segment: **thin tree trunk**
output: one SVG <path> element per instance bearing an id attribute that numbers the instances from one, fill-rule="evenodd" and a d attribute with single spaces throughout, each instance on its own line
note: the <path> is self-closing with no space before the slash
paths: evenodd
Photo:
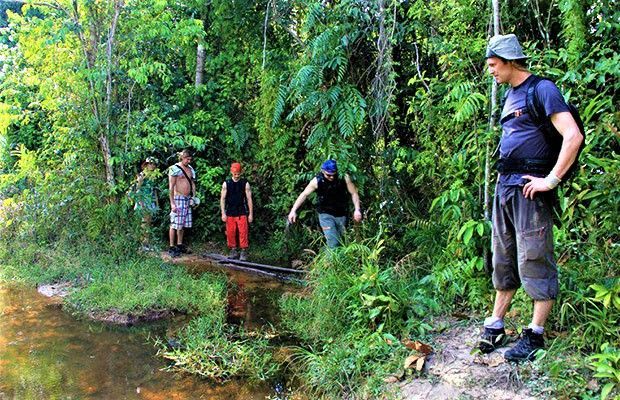
<path id="1" fill-rule="evenodd" d="M 206 49 L 202 44 L 198 44 L 197 49 L 196 63 L 195 80 L 195 86 L 196 88 L 203 84 L 204 80 L 204 68 L 206 53 Z"/>
<path id="2" fill-rule="evenodd" d="M 131 109 L 132 102 L 133 92 L 136 82 L 134 81 L 128 92 L 127 109 L 126 126 L 125 141 L 125 145 L 124 150 L 125 154 L 129 154 L 129 137 L 131 117 L 132 107 Z M 121 176 L 124 176 L 125 172 L 124 168 L 124 164 L 121 164 Z"/>
<path id="3" fill-rule="evenodd" d="M 117 26 L 120 13 L 123 7 L 123 0 L 117 0 L 114 5 L 114 13 L 110 27 L 107 43 L 106 56 L 106 111 L 105 128 L 101 133 L 99 139 L 106 172 L 106 181 L 110 187 L 115 186 L 115 176 L 111 160 L 111 152 L 109 143 L 109 139 L 111 135 L 112 94 L 112 78 L 113 52 L 115 36 Z"/>
<path id="4" fill-rule="evenodd" d="M 267 31 L 269 14 L 270 2 L 268 0 L 265 12 L 264 26 L 263 33 L 263 45 L 262 64 L 262 68 L 264 71 L 266 64 L 266 57 L 267 35 Z"/>
<path id="5" fill-rule="evenodd" d="M 381 199 L 385 198 L 385 187 L 388 161 L 386 159 L 385 149 L 387 145 L 387 123 L 389 115 L 389 106 L 394 88 L 394 81 L 391 75 L 392 69 L 392 64 L 391 53 L 392 49 L 391 42 L 394 32 L 393 28 L 390 34 L 386 27 L 386 5 L 384 0 L 377 0 L 378 12 L 378 37 L 376 43 L 377 47 L 376 70 L 371 89 L 373 101 L 373 106 L 371 110 L 370 118 L 377 149 L 383 150 L 383 155 L 378 158 L 382 160 L 381 171 L 379 172 L 380 192 Z M 395 25 L 395 20 L 391 22 Z"/>
<path id="6" fill-rule="evenodd" d="M 484 220 L 489 223 L 491 219 L 491 196 L 490 192 L 491 178 L 491 163 L 490 158 L 492 157 L 491 150 L 491 140 L 486 140 L 485 157 L 484 192 Z M 497 95 L 498 87 L 497 82 L 493 79 L 490 104 L 490 113 L 488 122 L 489 126 L 489 132 L 493 133 L 496 123 L 495 119 L 497 104 Z M 492 0 L 493 16 L 493 35 L 499 35 L 500 19 L 499 0 Z M 490 252 L 488 246 L 484 246 L 484 253 L 485 271 L 492 271 Z"/>
<path id="7" fill-rule="evenodd" d="M 196 52 L 196 59 L 195 82 L 195 88 L 198 89 L 200 85 L 204 84 L 204 67 L 206 55 L 206 49 L 202 44 L 198 44 Z M 194 109 L 199 109 L 202 105 L 199 93 L 197 90 L 195 93 Z"/>

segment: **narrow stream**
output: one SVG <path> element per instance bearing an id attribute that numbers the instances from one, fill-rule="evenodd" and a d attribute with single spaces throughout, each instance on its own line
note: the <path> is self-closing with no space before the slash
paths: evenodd
<path id="1" fill-rule="evenodd" d="M 276 391 L 267 385 L 251 385 L 245 382 L 232 382 L 216 385 L 191 375 L 162 371 L 167 361 L 156 356 L 156 349 L 148 336 L 165 337 L 167 327 L 176 325 L 180 322 L 172 320 L 132 327 L 120 327 L 92 321 L 77 319 L 62 310 L 58 300 L 48 298 L 38 293 L 34 288 L 13 284 L 2 284 L 0 288 L 0 399 L 206 399 L 219 400 L 276 398 Z M 273 293 L 282 291 L 283 284 L 268 279 L 232 271 L 228 279 L 237 283 L 238 289 L 229 295 L 229 310 L 231 322 L 241 323 L 250 328 L 270 322 L 274 315 Z M 202 262 L 191 262 L 190 269 L 200 272 L 213 268 Z"/>

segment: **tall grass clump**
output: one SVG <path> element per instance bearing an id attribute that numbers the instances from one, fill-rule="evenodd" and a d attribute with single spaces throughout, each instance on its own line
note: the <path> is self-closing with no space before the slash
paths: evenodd
<path id="1" fill-rule="evenodd" d="M 382 240 L 372 239 L 363 244 L 355 243 L 321 254 L 315 261 L 309 274 L 309 286 L 307 292 L 285 296 L 281 301 L 282 323 L 285 329 L 300 340 L 300 345 L 293 348 L 292 369 L 304 387 L 315 395 L 330 398 L 339 398 L 350 396 L 373 398 L 381 392 L 383 379 L 389 374 L 397 371 L 408 351 L 400 342 L 432 311 L 437 311 L 437 305 L 433 300 L 419 292 L 415 282 L 399 279 L 392 264 L 380 258 L 385 245 Z"/>
<path id="2" fill-rule="evenodd" d="M 188 325 L 181 329 L 177 335 L 178 344 L 172 348 L 165 343 L 159 342 L 159 355 L 171 360 L 172 364 L 167 368 L 174 370 L 187 372 L 220 382 L 229 380 L 233 378 L 244 378 L 254 382 L 272 380 L 281 373 L 279 364 L 274 355 L 274 348 L 266 337 L 257 332 L 251 335 L 237 326 L 226 324 L 224 308 L 218 311 L 202 315 L 190 321 Z"/>

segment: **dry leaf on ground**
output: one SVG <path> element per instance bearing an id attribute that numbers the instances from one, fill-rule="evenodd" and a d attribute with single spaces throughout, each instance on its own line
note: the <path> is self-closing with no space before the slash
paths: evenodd
<path id="1" fill-rule="evenodd" d="M 412 355 L 406 358 L 403 365 L 404 369 L 408 369 L 409 368 L 415 363 L 415 369 L 420 372 L 423 368 L 426 357 L 425 355 L 421 355 L 415 354 L 417 355 Z"/>
<path id="2" fill-rule="evenodd" d="M 495 353 L 493 353 L 493 354 L 485 356 L 478 356 L 474 357 L 473 362 L 478 364 L 482 364 L 486 365 L 490 367 L 496 367 L 506 362 L 504 358 L 501 354 Z"/>
<path id="3" fill-rule="evenodd" d="M 422 355 L 427 355 L 431 353 L 433 348 L 426 344 L 422 343 L 418 341 L 412 341 L 408 339 L 406 339 L 402 341 L 402 344 L 409 349 L 418 351 L 418 352 L 424 354 Z"/>

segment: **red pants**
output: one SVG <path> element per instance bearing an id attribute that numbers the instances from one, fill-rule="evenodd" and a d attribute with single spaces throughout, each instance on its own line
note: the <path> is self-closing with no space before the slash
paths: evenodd
<path id="1" fill-rule="evenodd" d="M 239 247 L 242 249 L 247 249 L 249 246 L 249 239 L 248 220 L 246 215 L 233 217 L 231 216 L 227 216 L 226 225 L 226 231 L 227 243 L 229 248 L 234 248 Z M 239 245 L 237 245 L 237 231 L 239 235 Z"/>

